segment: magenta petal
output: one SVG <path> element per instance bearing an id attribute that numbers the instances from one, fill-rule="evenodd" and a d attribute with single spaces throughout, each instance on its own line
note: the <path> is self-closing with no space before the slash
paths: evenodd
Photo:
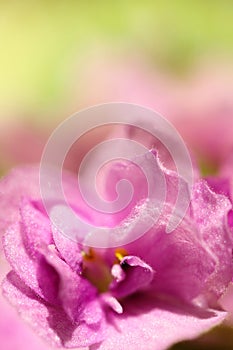
<path id="1" fill-rule="evenodd" d="M 109 319 L 108 328 L 105 340 L 99 345 L 92 346 L 90 350 L 108 350 L 112 349 L 125 350 L 123 349 L 132 350 L 138 349 L 143 350 L 162 350 L 167 348 L 177 342 L 184 340 L 192 339 L 207 331 L 213 327 L 219 324 L 224 320 L 226 313 L 219 311 L 206 311 L 183 305 L 169 306 L 168 302 L 155 301 L 148 296 L 135 297 L 128 298 L 124 310 L 124 314 L 118 315 L 113 312 L 109 315 Z"/>
<path id="2" fill-rule="evenodd" d="M 9 175 L 4 178 L 0 180 L 0 199 L 1 203 L 0 220 L 0 234 L 2 234 L 7 227 L 19 219 L 20 215 L 19 210 L 19 204 L 22 197 L 30 197 L 31 199 L 35 199 L 39 197 L 39 175 L 38 168 L 30 166 L 26 166 L 24 167 L 12 170 Z"/>
<path id="3" fill-rule="evenodd" d="M 3 243 L 5 253 L 6 257 L 12 268 L 29 287 L 42 297 L 43 297 L 43 293 L 40 287 L 37 277 L 37 263 L 30 258 L 25 249 L 22 238 L 21 233 L 21 224 L 17 223 L 8 228 L 4 236 Z"/>
<path id="4" fill-rule="evenodd" d="M 77 242 L 75 242 L 70 239 L 66 237 L 62 234 L 53 226 L 52 229 L 53 235 L 53 239 L 56 247 L 61 255 L 61 256 L 72 269 L 77 272 L 80 272 L 80 267 L 82 260 L 82 258 L 81 249 Z"/>
<path id="5" fill-rule="evenodd" d="M 218 177 L 210 176 L 212 177 L 207 177 L 206 180 L 211 190 L 219 194 L 222 194 L 229 198 L 231 197 L 230 188 L 230 181 L 228 178 L 224 177 Z"/>
<path id="6" fill-rule="evenodd" d="M 44 252 L 43 252 L 47 262 L 55 269 L 59 276 L 59 292 L 58 297 L 62 304 L 64 309 L 69 316 L 74 322 L 79 321 L 84 321 L 89 324 L 100 323 L 104 317 L 99 303 L 97 299 L 97 292 L 96 288 L 92 286 L 89 282 L 73 271 L 71 269 L 65 262 L 58 257 L 55 246 L 51 246 L 48 248 L 44 248 Z"/>
<path id="7" fill-rule="evenodd" d="M 223 195 L 217 194 L 210 190 L 206 182 L 199 182 L 195 184 L 193 191 L 192 205 L 189 211 L 178 227 L 171 234 L 166 234 L 167 214 L 170 210 L 165 209 L 160 218 L 153 228 L 146 234 L 138 240 L 125 247 L 129 255 L 136 255 L 140 257 L 156 271 L 152 285 L 152 287 L 155 293 L 163 293 L 181 298 L 189 301 L 195 298 L 204 291 L 209 301 L 210 297 L 214 303 L 224 290 L 231 278 L 233 273 L 232 256 L 232 238 L 227 221 L 227 215 L 231 207 L 229 199 Z M 172 187 L 173 179 L 172 173 L 167 173 L 167 177 L 169 188 Z M 169 194 L 170 202 L 172 202 L 174 189 Z M 147 214 L 153 216 L 153 209 Z M 139 214 L 143 215 L 143 211 Z"/>
<path id="8" fill-rule="evenodd" d="M 124 273 L 124 278 L 118 279 L 112 283 L 111 287 L 113 295 L 120 298 L 125 297 L 138 291 L 146 290 L 150 284 L 154 276 L 154 272 L 152 268 L 147 264 L 139 258 L 135 256 L 126 256 L 121 260 L 120 267 Z"/>
<path id="9" fill-rule="evenodd" d="M 25 197 L 21 203 L 20 208 L 21 220 L 23 235 L 23 241 L 26 249 L 29 254 L 34 258 L 38 255 L 38 249 L 44 245 L 48 245 L 52 243 L 52 237 L 49 219 L 37 208 L 35 206 L 40 204 L 30 202 Z"/>
<path id="10" fill-rule="evenodd" d="M 228 223 L 231 229 L 233 230 L 233 210 L 230 210 L 228 214 Z"/>
<path id="11" fill-rule="evenodd" d="M 189 301 L 198 296 L 201 292 L 205 280 L 214 270 L 214 261 L 211 255 L 206 248 L 200 241 L 198 237 L 198 232 L 193 221 L 184 219 L 177 229 L 168 235 L 165 230 L 167 219 L 165 213 L 159 222 L 148 233 L 138 240 L 127 246 L 125 248 L 130 255 L 136 254 L 140 257 L 150 266 L 156 271 L 152 283 L 151 289 L 156 293 L 169 295 Z"/>
<path id="12" fill-rule="evenodd" d="M 226 323 L 230 325 L 232 328 L 233 324 L 233 282 L 230 282 L 226 290 L 222 295 L 218 301 L 218 303 L 228 314 L 226 319 Z"/>
<path id="13" fill-rule="evenodd" d="M 59 304 L 58 295 L 59 279 L 60 279 L 59 275 L 54 267 L 48 263 L 43 255 L 38 250 L 40 245 L 39 244 L 36 251 L 37 255 L 33 258 L 30 256 L 25 248 L 22 236 L 25 237 L 25 227 L 19 224 L 15 224 L 8 229 L 5 233 L 3 243 L 6 256 L 7 259 L 13 269 L 20 277 L 24 283 L 28 286 L 38 295 L 46 300 L 50 302 Z M 31 224 L 33 227 L 33 222 Z"/>
<path id="14" fill-rule="evenodd" d="M 89 325 L 84 322 L 75 323 L 71 321 L 64 311 L 59 308 L 46 303 L 35 295 L 18 277 L 14 272 L 10 272 L 3 283 L 3 292 L 5 296 L 13 305 L 17 307 L 19 313 L 24 320 L 30 323 L 31 327 L 35 330 L 38 335 L 50 342 L 52 346 L 56 346 L 60 347 L 63 346 L 68 348 L 89 346 L 95 343 L 103 340 L 104 327 L 104 323 L 95 323 L 90 329 Z"/>
<path id="15" fill-rule="evenodd" d="M 226 287 L 231 280 L 233 275 L 232 254 L 233 240 L 232 233 L 228 226 L 228 213 L 232 206 L 228 198 L 223 195 L 213 192 L 205 181 L 197 182 L 194 187 L 192 205 L 194 218 L 197 223 L 200 234 L 200 241 L 202 245 L 208 247 L 209 251 L 210 251 L 215 262 L 215 267 L 213 273 L 207 278 L 205 290 L 209 297 L 215 302 L 225 290 Z"/>
<path id="16" fill-rule="evenodd" d="M 49 228 L 49 220 L 45 217 L 28 202 L 24 200 L 21 206 L 21 223 L 16 223 L 8 228 L 3 238 L 3 244 L 6 257 L 12 268 L 28 286 L 40 296 L 48 301 L 57 302 L 57 296 L 59 280 L 59 276 L 53 267 L 47 263 L 39 251 L 40 247 L 48 244 L 51 240 L 51 234 Z"/>

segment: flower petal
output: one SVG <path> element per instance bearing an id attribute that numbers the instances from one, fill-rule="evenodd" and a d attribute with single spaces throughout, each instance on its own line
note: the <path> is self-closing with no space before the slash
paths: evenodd
<path id="1" fill-rule="evenodd" d="M 108 328 L 105 340 L 100 344 L 91 346 L 90 350 L 108 350 L 112 349 L 125 350 L 123 349 L 132 350 L 138 349 L 143 350 L 161 350 L 166 349 L 175 343 L 183 340 L 192 339 L 222 322 L 226 315 L 226 312 L 216 311 L 206 311 L 183 305 L 169 306 L 168 302 L 157 301 L 152 299 L 148 296 L 142 295 L 140 298 L 138 295 L 133 298 L 127 299 L 123 314 L 119 315 L 113 312 L 109 315 L 108 324 Z"/>
<path id="2" fill-rule="evenodd" d="M 212 176 L 208 176 L 210 177 L 205 178 L 211 190 L 219 194 L 225 195 L 226 197 L 230 198 L 231 194 L 230 193 L 230 180 L 226 177 Z"/>
<path id="3" fill-rule="evenodd" d="M 120 267 L 123 271 L 125 275 L 122 280 L 116 280 L 112 282 L 111 287 L 113 295 L 120 298 L 125 297 L 138 291 L 146 289 L 150 284 L 154 276 L 154 272 L 152 268 L 147 264 L 139 258 L 135 256 L 127 256 L 122 259 L 120 263 Z"/>
<path id="4" fill-rule="evenodd" d="M 52 228 L 53 238 L 56 247 L 61 255 L 61 256 L 72 269 L 77 272 L 80 272 L 81 268 L 82 259 L 81 248 L 79 244 L 64 236 L 61 232 L 57 230 L 57 228 L 53 226 Z"/>
<path id="5" fill-rule="evenodd" d="M 22 322 L 22 320 L 17 313 L 17 311 L 0 295 L 0 306 L 1 310 L 0 325 L 0 330 L 1 348 L 5 350 L 14 350 L 25 349 L 25 344 L 30 344 L 30 350 L 51 350 L 51 347 L 34 333 L 28 326 L 25 322 Z"/>
<path id="6" fill-rule="evenodd" d="M 166 235 L 167 214 L 166 207 L 155 226 L 146 234 L 138 240 L 124 247 L 130 255 L 137 255 L 156 270 L 153 283 L 153 290 L 157 293 L 163 293 L 175 296 L 189 301 L 198 296 L 205 289 L 209 301 L 211 298 L 214 303 L 225 289 L 231 278 L 232 274 L 232 240 L 227 221 L 227 215 L 232 205 L 226 196 L 214 193 L 210 190 L 206 182 L 200 181 L 195 184 L 193 192 L 192 205 L 190 209 L 176 230 Z M 144 221 L 149 216 L 153 218 L 153 207 L 144 214 L 141 210 L 140 215 L 145 215 Z M 171 176 L 167 173 L 170 185 L 172 184 Z"/>
<path id="7" fill-rule="evenodd" d="M 43 248 L 43 253 L 47 262 L 55 269 L 59 276 L 59 286 L 58 297 L 62 304 L 64 309 L 69 316 L 72 321 L 77 322 L 85 321 L 89 324 L 93 324 L 101 322 L 101 319 L 104 318 L 100 305 L 97 299 L 97 291 L 95 287 L 90 284 L 87 280 L 83 278 L 75 272 L 62 260 L 58 257 L 57 252 L 55 246 L 52 246 Z"/>
<path id="8" fill-rule="evenodd" d="M 20 219 L 19 204 L 23 195 L 25 197 L 30 196 L 31 200 L 39 197 L 39 176 L 38 167 L 26 166 L 24 167 L 15 169 L 11 171 L 9 175 L 8 175 L 0 181 L 0 199 L 1 203 L 0 220 L 0 234 L 2 234 L 8 226 Z"/>
<path id="9" fill-rule="evenodd" d="M 15 224 L 8 228 L 3 238 L 3 244 L 6 257 L 12 268 L 29 287 L 37 293 L 40 297 L 44 298 L 48 301 L 54 302 L 58 302 L 57 298 L 59 279 L 59 275 L 53 267 L 47 263 L 44 257 L 38 249 L 44 245 L 48 245 L 51 240 L 51 234 L 49 228 L 49 221 L 37 210 L 31 205 L 31 203 L 24 200 L 21 206 L 21 223 L 17 222 Z"/>
<path id="10" fill-rule="evenodd" d="M 37 263 L 30 258 L 25 249 L 22 238 L 21 231 L 22 227 L 18 222 L 8 228 L 4 236 L 3 244 L 6 257 L 8 261 L 13 269 L 27 285 L 39 295 L 42 297 L 44 296 L 39 283 L 37 276 Z"/>
<path id="11" fill-rule="evenodd" d="M 27 251 L 32 258 L 36 258 L 36 255 L 38 255 L 38 248 L 44 245 L 48 245 L 52 243 L 52 236 L 50 224 L 48 217 L 42 212 L 41 206 L 41 202 L 35 202 L 33 203 L 26 198 L 23 198 L 20 204 L 21 227 L 21 232 L 23 232 L 23 242 Z"/>
<path id="12" fill-rule="evenodd" d="M 189 301 L 198 296 L 202 290 L 205 280 L 214 270 L 214 260 L 206 248 L 200 242 L 198 232 L 194 222 L 187 217 L 183 219 L 180 225 L 170 234 L 166 234 L 167 216 L 165 211 L 156 225 L 151 230 L 138 240 L 124 247 L 128 254 L 138 256 L 156 271 L 151 287 L 155 293 L 162 293 L 183 299 Z M 153 207 L 145 215 L 141 211 L 141 215 L 153 217 Z"/>
<path id="13" fill-rule="evenodd" d="M 226 290 L 220 298 L 219 301 L 219 303 L 223 309 L 230 313 L 233 317 L 233 283 L 231 282 L 228 286 Z"/>
<path id="14" fill-rule="evenodd" d="M 19 313 L 25 321 L 29 322 L 31 326 L 36 332 L 40 336 L 51 343 L 51 345 L 61 347 L 63 346 L 68 348 L 89 346 L 95 343 L 103 340 L 104 334 L 104 322 L 96 323 L 90 327 L 87 323 L 83 322 L 75 323 L 68 317 L 66 313 L 59 308 L 46 303 L 42 299 L 37 297 L 33 291 L 24 284 L 14 272 L 10 272 L 3 283 L 3 292 L 6 298 L 17 308 Z"/>
<path id="15" fill-rule="evenodd" d="M 209 250 L 215 262 L 215 266 L 214 270 L 205 283 L 205 289 L 210 300 L 214 303 L 221 295 L 225 291 L 226 287 L 232 278 L 233 272 L 232 255 L 233 239 L 232 234 L 228 225 L 228 213 L 232 206 L 228 198 L 223 195 L 213 192 L 205 181 L 199 181 L 194 187 L 192 205 L 193 211 L 193 215 L 198 227 L 198 229 L 201 235 L 200 242 L 202 246 Z"/>

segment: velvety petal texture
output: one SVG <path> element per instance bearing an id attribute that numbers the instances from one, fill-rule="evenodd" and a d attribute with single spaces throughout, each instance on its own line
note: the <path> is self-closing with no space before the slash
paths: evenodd
<path id="1" fill-rule="evenodd" d="M 48 341 L 49 340 L 52 346 L 73 348 L 78 346 L 83 347 L 99 341 L 103 340 L 103 329 L 100 329 L 99 324 L 94 322 L 91 328 L 91 332 L 90 333 L 89 325 L 82 321 L 80 321 L 76 326 L 62 309 L 46 303 L 43 299 L 37 297 L 35 293 L 23 283 L 15 273 L 10 272 L 3 284 L 3 292 L 10 300 L 13 305 L 17 307 L 19 313 L 26 322 L 30 321 L 30 324 L 40 336 Z"/>
<path id="2" fill-rule="evenodd" d="M 201 181 L 194 185 L 193 198 L 192 204 L 193 210 L 193 215 L 197 224 L 199 232 L 200 232 L 201 244 L 208 249 L 215 263 L 214 270 L 207 279 L 204 288 L 210 300 L 214 303 L 222 294 L 231 280 L 233 275 L 232 256 L 232 243 L 233 239 L 231 231 L 228 224 L 228 214 L 232 207 L 229 199 L 222 194 L 217 194 L 210 189 L 206 182 Z"/>
<path id="3" fill-rule="evenodd" d="M 1 179 L 0 194 L 1 207 L 0 214 L 0 232 L 2 235 L 4 231 L 10 224 L 19 220 L 19 203 L 22 197 L 28 197 L 31 199 L 38 198 L 40 194 L 39 191 L 39 176 L 38 167 L 27 166 L 12 170 L 9 175 Z"/>
<path id="4" fill-rule="evenodd" d="M 113 313 L 108 313 L 108 322 L 109 326 L 107 332 L 105 340 L 103 343 L 92 346 L 90 350 L 100 350 L 117 349 L 122 350 L 126 349 L 131 350 L 135 350 L 140 349 L 145 350 L 166 349 L 176 342 L 186 339 L 192 339 L 211 328 L 222 322 L 226 315 L 226 312 L 216 311 L 206 311 L 183 304 L 173 305 L 169 302 L 156 300 L 145 295 L 146 296 L 136 296 L 127 301 L 125 312 L 121 315 L 116 315 Z"/>
<path id="5" fill-rule="evenodd" d="M 0 295 L 0 306 L 1 310 L 0 325 L 0 330 L 1 348 L 5 350 L 16 350 L 25 349 L 26 344 L 30 344 L 30 349 L 37 350 L 52 350 L 50 346 L 47 342 L 36 335 L 36 333 L 31 330 L 26 323 L 22 321 L 21 317 L 17 314 L 17 310 L 16 310 Z"/>
<path id="6" fill-rule="evenodd" d="M 115 279 L 111 286 L 112 291 L 114 295 L 120 298 L 125 297 L 134 293 L 141 290 L 145 290 L 149 288 L 154 276 L 154 272 L 153 269 L 139 258 L 135 256 L 127 256 L 121 259 L 120 265 L 114 265 L 112 269 L 112 274 Z"/>
<path id="7" fill-rule="evenodd" d="M 144 235 L 130 243 L 111 249 L 99 249 L 70 240 L 62 235 L 49 218 L 43 206 L 38 189 L 38 174 L 36 170 L 26 168 L 13 172 L 0 183 L 0 192 L 5 201 L 4 217 L 7 218 L 7 208 L 9 207 L 9 218 L 3 220 L 2 226 L 5 230 L 3 242 L 6 257 L 12 268 L 5 279 L 2 286 L 4 295 L 38 334 L 54 346 L 71 348 L 80 347 L 90 347 L 90 349 L 111 350 L 164 349 L 178 341 L 193 338 L 222 322 L 227 313 L 221 310 L 219 299 L 226 291 L 233 275 L 232 256 L 232 232 L 229 222 L 229 213 L 233 208 L 225 189 L 221 192 L 213 189 L 207 181 L 195 179 L 191 195 L 191 202 L 184 216 L 179 211 L 175 214 L 181 221 L 169 235 L 166 230 L 177 196 L 177 188 L 180 186 L 184 200 L 189 192 L 188 184 L 172 170 L 167 170 L 161 163 L 156 152 L 152 150 L 139 157 L 139 164 L 146 168 L 149 177 L 153 182 L 155 170 L 162 176 L 166 185 L 166 194 L 158 216 L 158 204 L 155 196 L 148 198 L 148 190 L 144 175 L 136 165 L 119 161 L 106 167 L 103 171 L 101 190 L 108 199 L 113 200 L 116 193 L 116 183 L 123 177 L 134 185 L 135 194 L 128 207 L 119 214 L 101 214 L 91 209 L 84 203 L 75 187 L 76 179 L 72 174 L 65 174 L 63 180 L 68 202 L 76 214 L 86 218 L 94 225 L 104 223 L 111 227 L 116 239 L 118 234 L 126 234 L 133 238 L 139 226 L 142 230 L 149 221 L 153 223 Z M 56 205 L 56 190 L 52 188 L 53 201 Z M 28 183 L 28 188 L 25 181 L 20 182 L 24 173 Z"/>
<path id="8" fill-rule="evenodd" d="M 38 316 L 41 321 L 40 327 L 46 328 L 46 332 L 45 337 L 50 334 L 50 339 L 54 345 L 71 347 L 78 346 L 82 347 L 103 339 L 103 330 L 105 326 L 104 316 L 100 301 L 96 298 L 97 290 L 86 280 L 81 277 L 79 273 L 74 272 L 68 264 L 60 258 L 58 251 L 53 243 L 49 220 L 44 214 L 40 212 L 36 206 L 22 200 L 20 207 L 20 222 L 10 226 L 4 236 L 4 247 L 6 256 L 12 267 L 15 272 L 10 273 L 3 285 L 3 291 L 5 296 L 15 305 L 25 305 L 25 309 L 18 309 L 24 316 L 36 329 L 38 325 L 35 321 Z M 48 314 L 47 309 L 51 311 L 52 323 L 47 322 Z M 66 334 L 69 328 L 70 335 L 70 339 L 66 341 Z M 35 313 L 31 309 L 27 316 L 26 309 L 31 306 Z M 92 336 L 88 336 L 88 330 L 90 330 Z M 27 303 L 22 302 L 26 297 Z M 18 296 L 13 295 L 12 293 L 18 293 Z M 56 335 L 58 329 L 60 333 Z M 72 335 L 74 331 L 77 335 Z"/>

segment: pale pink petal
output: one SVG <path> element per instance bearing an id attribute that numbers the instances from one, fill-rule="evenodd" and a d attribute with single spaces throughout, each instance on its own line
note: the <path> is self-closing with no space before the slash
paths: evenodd
<path id="1" fill-rule="evenodd" d="M 108 314 L 108 329 L 105 340 L 100 344 L 92 346 L 90 350 L 112 350 L 116 349 L 121 350 L 134 350 L 138 349 L 143 350 L 162 350 L 167 348 L 177 342 L 194 338 L 207 331 L 213 327 L 219 324 L 224 320 L 226 313 L 221 311 L 205 310 L 198 309 L 184 304 L 173 306 L 167 300 L 161 301 L 152 300 L 149 296 L 144 296 L 127 299 L 124 306 L 125 313 L 118 315 L 113 312 Z"/>
<path id="2" fill-rule="evenodd" d="M 24 322 L 22 320 L 17 313 L 17 311 L 0 295 L 0 306 L 1 310 L 0 321 L 0 340 L 1 348 L 5 350 L 18 350 L 25 349 L 26 344 L 30 344 L 30 350 L 52 350 L 50 346 L 33 332 L 31 328 Z"/>
<path id="3" fill-rule="evenodd" d="M 0 233 L 1 235 L 8 226 L 16 221 L 20 219 L 19 206 L 22 197 L 26 197 L 29 196 L 31 200 L 39 197 L 39 176 L 38 167 L 28 166 L 24 166 L 24 167 L 12 170 L 9 175 L 8 175 L 0 181 L 0 199 L 1 203 L 0 220 Z"/>
<path id="4" fill-rule="evenodd" d="M 19 313 L 24 320 L 30 323 L 31 327 L 35 330 L 38 335 L 50 342 L 52 346 L 72 348 L 77 347 L 84 347 L 103 340 L 104 323 L 93 323 L 90 333 L 89 325 L 84 322 L 75 323 L 67 316 L 65 312 L 60 309 L 45 302 L 36 296 L 32 290 L 22 283 L 18 277 L 14 272 L 10 272 L 3 283 L 3 293 L 13 306 L 17 307 Z"/>
<path id="5" fill-rule="evenodd" d="M 45 259 L 39 251 L 39 249 L 44 245 L 48 245 L 51 241 L 51 235 L 49 221 L 40 211 L 33 207 L 31 203 L 25 199 L 21 202 L 20 211 L 20 222 L 16 223 L 8 228 L 4 235 L 3 240 L 4 250 L 8 261 L 14 270 L 27 285 L 31 288 L 39 295 L 49 301 L 58 302 L 57 297 L 59 279 L 59 275 L 53 267 L 47 263 Z"/>
<path id="6" fill-rule="evenodd" d="M 4 236 L 4 242 L 3 240 L 4 249 L 6 257 L 12 268 L 28 286 L 32 289 L 39 295 L 43 297 L 44 295 L 37 277 L 37 263 L 30 258 L 25 249 L 22 238 L 21 231 L 21 227 L 19 223 L 16 223 L 8 228 Z M 51 297 L 54 298 L 54 295 Z"/>
<path id="7" fill-rule="evenodd" d="M 194 218 L 197 224 L 198 229 L 201 235 L 200 238 L 200 244 L 209 250 L 215 262 L 215 267 L 213 273 L 208 278 L 203 289 L 208 293 L 210 300 L 212 299 L 213 303 L 219 298 L 232 278 L 233 274 L 232 255 L 232 245 L 233 237 L 228 225 L 228 212 L 231 210 L 232 206 L 228 198 L 223 195 L 213 192 L 205 181 L 197 182 L 194 187 L 192 205 Z"/>
<path id="8" fill-rule="evenodd" d="M 58 231 L 56 227 L 52 228 L 53 235 L 53 239 L 56 247 L 61 255 L 61 256 L 72 269 L 77 272 L 80 272 L 80 268 L 82 260 L 81 248 L 79 244 L 66 237 Z"/>
<path id="9" fill-rule="evenodd" d="M 122 268 L 119 264 L 114 264 L 111 269 L 111 273 L 115 281 L 116 282 L 118 283 L 123 281 L 126 278 L 126 274 Z"/>
<path id="10" fill-rule="evenodd" d="M 48 245 L 52 243 L 52 236 L 49 218 L 46 214 L 40 202 L 30 202 L 27 198 L 23 198 L 20 204 L 21 230 L 23 233 L 23 242 L 26 249 L 30 256 L 35 259 L 36 255 L 38 255 L 38 250 L 41 246 Z"/>
<path id="11" fill-rule="evenodd" d="M 102 303 L 103 301 L 104 306 L 108 306 L 117 313 L 119 314 L 123 313 L 123 309 L 121 304 L 120 304 L 118 300 L 109 293 L 105 293 L 101 295 L 100 296 Z M 107 311 L 109 311 L 108 309 Z"/>

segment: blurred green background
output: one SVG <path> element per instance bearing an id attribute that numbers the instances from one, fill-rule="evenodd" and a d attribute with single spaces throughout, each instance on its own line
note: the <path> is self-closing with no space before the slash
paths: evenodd
<path id="1" fill-rule="evenodd" d="M 108 1 L 71 1 L 0 0 L 0 140 L 0 168 L 6 169 L 20 162 L 38 160 L 42 147 L 50 133 L 59 122 L 80 109 L 94 104 L 115 100 L 122 100 L 142 104 L 156 109 L 172 121 L 178 117 L 170 118 L 171 107 L 166 99 L 170 85 L 173 85 L 172 98 L 177 100 L 176 91 L 180 91 L 177 82 L 183 81 L 200 62 L 204 61 L 206 66 L 211 62 L 220 62 L 221 67 L 227 66 L 232 62 L 233 48 L 233 0 L 213 0 L 135 1 L 128 0 Z M 34 155 L 16 145 L 29 142 L 35 150 Z M 187 96 L 185 100 L 199 98 L 201 96 Z M 219 90 L 209 92 L 218 98 Z M 180 94 L 184 100 L 185 84 Z M 207 168 L 215 168 L 215 164 L 210 164 Z M 182 135 L 183 130 L 175 123 Z M 226 91 L 221 92 L 224 100 Z M 189 115 L 189 109 L 182 112 Z M 224 89 L 233 89 L 232 85 Z M 227 67 L 225 76 L 229 75 Z M 161 87 L 167 78 L 166 84 Z M 223 88 L 226 83 L 222 81 Z"/>
<path id="2" fill-rule="evenodd" d="M 110 52 L 112 56 L 126 55 L 143 56 L 150 67 L 154 65 L 161 67 L 170 73 L 182 76 L 201 56 L 231 57 L 233 49 L 233 37 L 232 20 L 233 2 L 229 0 L 181 1 L 121 1 L 53 1 L 49 0 L 41 1 L 10 0 L 0 2 L 0 29 L 1 35 L 0 68 L 0 109 L 1 119 L 20 118 L 29 119 L 41 124 L 56 117 L 59 112 L 65 118 L 68 112 L 74 111 L 69 105 L 74 75 L 80 91 L 83 83 L 79 78 L 86 60 L 96 53 L 103 55 Z M 76 94 L 77 108 L 82 105 L 82 97 Z M 95 82 L 97 89 L 99 82 Z"/>

